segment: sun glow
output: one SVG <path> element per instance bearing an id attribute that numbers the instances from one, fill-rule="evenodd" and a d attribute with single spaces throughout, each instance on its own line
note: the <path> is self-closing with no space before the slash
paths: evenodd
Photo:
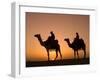
<path id="1" fill-rule="evenodd" d="M 55 50 L 50 50 L 50 60 L 54 60 L 56 56 L 56 54 Z"/>

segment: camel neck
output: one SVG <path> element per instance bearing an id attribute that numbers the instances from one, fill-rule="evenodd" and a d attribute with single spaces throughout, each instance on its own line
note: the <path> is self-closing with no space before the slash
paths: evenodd
<path id="1" fill-rule="evenodd" d="M 71 46 L 71 44 L 69 40 L 67 42 L 69 46 L 70 48 Z"/>
<path id="2" fill-rule="evenodd" d="M 44 44 L 41 37 L 42 36 L 38 37 L 38 39 L 41 45 L 44 46 Z"/>

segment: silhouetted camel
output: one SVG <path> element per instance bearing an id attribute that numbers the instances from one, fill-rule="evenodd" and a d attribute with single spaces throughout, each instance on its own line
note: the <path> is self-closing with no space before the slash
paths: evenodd
<path id="1" fill-rule="evenodd" d="M 84 58 L 86 58 L 86 46 L 83 39 L 79 39 L 76 43 L 75 39 L 71 44 L 68 38 L 66 39 L 67 38 L 63 39 L 68 43 L 68 46 L 74 50 L 74 58 L 76 58 L 76 53 L 77 51 L 77 55 L 79 59 L 78 50 L 82 49 L 84 52 Z"/>
<path id="2" fill-rule="evenodd" d="M 55 61 L 58 56 L 58 51 L 60 54 L 61 60 L 62 58 L 62 53 L 61 55 L 60 45 L 58 44 L 58 40 L 54 40 L 51 44 L 51 41 L 50 43 L 46 40 L 47 41 L 43 41 L 40 35 L 41 34 L 37 34 L 33 36 L 37 37 L 41 45 L 42 46 L 46 48 L 48 57 L 48 62 L 50 60 L 49 55 L 49 50 L 55 50 L 56 54 Z"/>

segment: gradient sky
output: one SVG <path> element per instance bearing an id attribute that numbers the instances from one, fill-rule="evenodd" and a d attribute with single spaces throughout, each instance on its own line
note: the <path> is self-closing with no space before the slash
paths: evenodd
<path id="1" fill-rule="evenodd" d="M 50 31 L 53 31 L 55 34 L 56 39 L 58 40 L 61 48 L 61 52 L 63 57 L 63 59 L 69 59 L 74 57 L 74 54 L 72 48 L 70 48 L 64 40 L 64 38 L 69 38 L 70 40 L 70 42 L 72 42 L 76 35 L 75 33 L 78 32 L 80 36 L 80 38 L 83 38 L 86 44 L 86 46 L 87 58 L 89 55 L 89 15 L 82 15 L 76 14 L 78 15 L 66 14 L 60 14 L 42 13 L 38 13 L 26 12 L 26 60 L 29 61 L 36 61 L 47 60 L 47 54 L 46 49 L 42 46 L 40 44 L 37 38 L 33 36 L 36 34 L 41 34 L 42 39 L 43 41 L 47 40 L 48 36 L 50 36 Z M 50 59 L 54 59 L 56 55 L 54 51 L 51 51 L 50 54 Z M 83 56 L 82 51 L 79 51 L 80 58 L 81 57 Z M 60 56 L 57 58 L 60 59 Z"/>

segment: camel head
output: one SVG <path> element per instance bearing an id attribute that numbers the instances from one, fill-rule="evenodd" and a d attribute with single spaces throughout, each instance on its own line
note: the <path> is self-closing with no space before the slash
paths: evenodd
<path id="1" fill-rule="evenodd" d="M 64 41 L 66 41 L 68 43 L 69 47 L 72 47 L 72 43 L 71 45 L 69 38 L 65 38 Z"/>
<path id="2" fill-rule="evenodd" d="M 43 42 L 41 37 L 40 34 L 35 34 L 34 37 L 36 37 L 39 41 L 42 46 L 44 46 L 44 42 Z"/>
<path id="3" fill-rule="evenodd" d="M 35 34 L 34 37 L 38 37 L 36 38 L 40 37 L 40 34 Z"/>
<path id="4" fill-rule="evenodd" d="M 69 44 L 67 45 L 70 45 L 70 41 L 69 38 L 65 38 L 64 41 L 65 41 Z"/>
<path id="5" fill-rule="evenodd" d="M 69 42 L 69 38 L 66 38 L 63 40 Z"/>

